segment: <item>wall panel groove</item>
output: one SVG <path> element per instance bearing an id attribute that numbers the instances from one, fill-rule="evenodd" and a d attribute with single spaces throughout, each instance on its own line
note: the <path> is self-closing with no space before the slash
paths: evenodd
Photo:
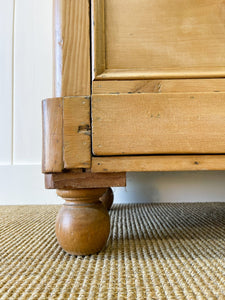
<path id="1" fill-rule="evenodd" d="M 0 121 L 0 165 L 9 165 L 13 162 L 11 160 L 12 146 L 12 88 L 13 74 L 12 70 L 13 68 L 12 62 L 13 48 L 13 21 L 14 1 L 12 0 L 4 1 L 6 0 L 0 0 L 0 34 L 1 38 L 0 57 L 0 84 L 1 98 Z"/>

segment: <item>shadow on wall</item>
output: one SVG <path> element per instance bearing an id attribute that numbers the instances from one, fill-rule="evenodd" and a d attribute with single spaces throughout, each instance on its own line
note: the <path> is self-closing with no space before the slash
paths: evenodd
<path id="1" fill-rule="evenodd" d="M 130 203 L 165 202 L 225 202 L 225 171 L 201 171 L 197 172 L 140 172 L 135 173 L 133 172 L 127 173 L 127 188 L 114 188 L 115 199 L 115 203 Z"/>

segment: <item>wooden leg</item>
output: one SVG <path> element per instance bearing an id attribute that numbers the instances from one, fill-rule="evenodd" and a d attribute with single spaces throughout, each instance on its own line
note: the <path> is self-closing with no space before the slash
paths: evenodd
<path id="1" fill-rule="evenodd" d="M 114 198 L 113 191 L 111 188 L 108 188 L 106 192 L 104 194 L 100 199 L 100 200 L 107 210 L 111 210 L 110 209 L 113 203 Z"/>
<path id="2" fill-rule="evenodd" d="M 108 190 L 106 189 L 95 188 L 97 189 L 87 189 L 65 190 L 57 190 L 58 195 L 65 199 L 65 203 L 59 211 L 56 221 L 56 236 L 61 247 L 68 253 L 76 255 L 87 255 L 96 253 L 103 249 L 107 242 L 110 231 L 110 222 L 109 215 L 106 208 L 99 199 Z"/>

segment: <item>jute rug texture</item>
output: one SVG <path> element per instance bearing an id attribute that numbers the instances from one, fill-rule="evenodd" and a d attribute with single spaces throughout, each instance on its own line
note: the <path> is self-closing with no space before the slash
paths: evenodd
<path id="1" fill-rule="evenodd" d="M 80 256 L 76 257 L 65 253 L 58 245 L 55 237 L 54 228 L 55 219 L 59 206 L 0 206 L 0 299 L 8 300 L 15 299 L 137 299 L 225 299 L 225 203 L 177 204 L 146 204 L 114 205 L 110 213 L 111 217 L 111 234 L 107 248 L 98 254 L 84 257 Z"/>

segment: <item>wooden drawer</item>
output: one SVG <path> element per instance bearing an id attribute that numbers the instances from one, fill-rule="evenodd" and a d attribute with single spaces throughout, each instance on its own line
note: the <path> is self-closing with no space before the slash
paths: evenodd
<path id="1" fill-rule="evenodd" d="M 94 95 L 92 101 L 92 138 L 93 152 L 95 156 L 126 155 L 157 154 L 212 154 L 225 152 L 225 93 L 167 93 L 161 94 L 149 93 L 147 94 L 131 94 L 109 95 Z"/>
<path id="2" fill-rule="evenodd" d="M 171 1 L 165 0 L 94 0 L 94 25 L 95 53 L 94 57 L 95 63 L 95 79 L 127 79 L 160 78 L 212 78 L 225 76 L 225 53 L 224 49 L 225 41 L 225 29 L 224 25 L 225 7 L 225 2 L 221 0 L 175 0 Z"/>
<path id="3" fill-rule="evenodd" d="M 225 62 L 225 35 L 224 18 L 225 8 L 224 1 L 218 0 L 191 0 L 187 1 L 147 0 L 138 1 L 134 0 L 125 1 L 115 0 L 93 0 L 93 23 L 94 49 L 93 53 L 94 67 L 94 79 L 92 89 L 92 153 L 96 156 L 104 156 L 169 154 L 221 154 L 225 152 L 225 96 L 224 92 Z"/>

